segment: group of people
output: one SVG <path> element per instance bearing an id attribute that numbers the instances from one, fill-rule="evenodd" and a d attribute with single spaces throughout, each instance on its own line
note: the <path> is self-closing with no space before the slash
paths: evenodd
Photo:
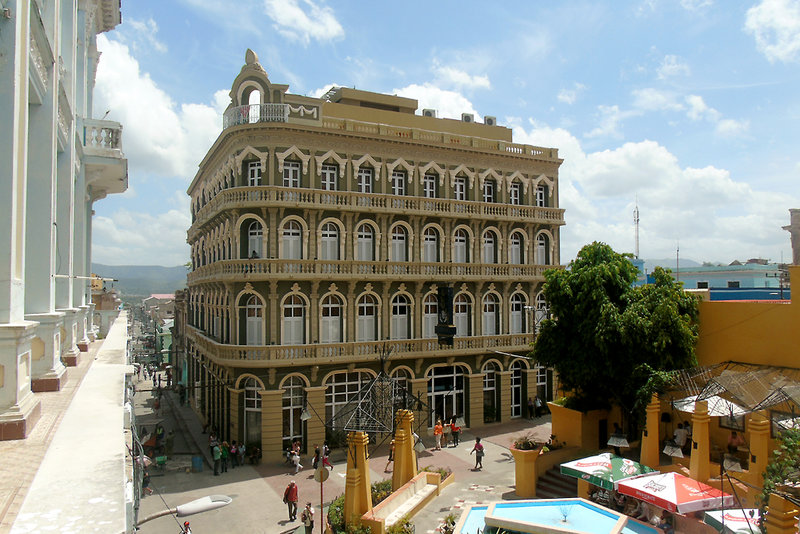
<path id="1" fill-rule="evenodd" d="M 283 497 L 283 502 L 287 505 L 289 518 L 289 522 L 297 521 L 297 505 L 299 498 L 299 492 L 295 481 L 293 479 L 286 488 Z M 301 521 L 304 525 L 306 534 L 312 534 L 314 525 L 314 509 L 311 502 L 307 502 L 301 514 Z"/>
<path id="2" fill-rule="evenodd" d="M 596 503 L 624 514 L 638 520 L 649 523 L 665 532 L 665 534 L 673 534 L 674 528 L 672 521 L 668 513 L 649 505 L 644 502 L 617 492 L 599 488 L 590 495 L 590 500 Z"/>
<path id="3" fill-rule="evenodd" d="M 440 450 L 444 446 L 445 448 L 450 440 L 453 447 L 458 447 L 460 439 L 461 428 L 458 424 L 458 417 L 453 416 L 444 423 L 439 418 L 434 426 L 433 432 L 435 441 L 435 446 L 434 450 Z"/>
<path id="4" fill-rule="evenodd" d="M 296 474 L 305 467 L 300 462 L 302 445 L 300 439 L 295 439 L 287 449 L 285 462 L 293 466 Z M 330 449 L 326 441 L 321 448 L 316 444 L 314 446 L 314 454 L 312 460 L 312 468 L 317 469 L 320 465 L 328 467 L 333 470 L 333 466 L 329 459 Z"/>
<path id="5" fill-rule="evenodd" d="M 260 457 L 260 450 L 256 447 L 252 447 L 248 448 L 244 443 L 238 443 L 234 439 L 230 444 L 224 440 L 220 442 L 217 437 L 216 433 L 213 429 L 209 434 L 209 447 L 213 461 L 214 469 L 214 476 L 218 476 L 222 473 L 227 472 L 229 463 L 232 468 L 244 465 L 245 458 L 249 458 L 252 464 L 257 464 Z"/>
<path id="6" fill-rule="evenodd" d="M 529 397 L 527 402 L 528 414 L 528 418 L 532 420 L 532 419 L 537 418 L 542 414 L 546 412 L 546 409 L 540 397 L 538 395 L 534 398 Z"/>

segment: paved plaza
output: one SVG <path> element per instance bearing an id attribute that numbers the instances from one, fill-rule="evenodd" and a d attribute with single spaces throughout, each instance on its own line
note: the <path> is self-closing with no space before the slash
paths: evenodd
<path id="1" fill-rule="evenodd" d="M 301 461 L 306 468 L 295 476 L 294 468 L 282 463 L 263 462 L 258 466 L 244 465 L 214 477 L 207 445 L 208 439 L 195 415 L 189 408 L 180 406 L 176 394 L 165 392 L 160 412 L 157 416 L 153 410 L 152 381 L 141 379 L 134 402 L 138 424 L 150 427 L 159 419 L 167 430 L 175 430 L 175 444 L 172 457 L 163 470 L 151 468 L 153 495 L 142 498 L 139 518 L 210 494 L 223 494 L 234 498 L 227 507 L 187 518 L 194 534 L 229 532 L 256 533 L 284 533 L 303 532 L 300 521 L 290 522 L 282 498 L 284 487 L 294 479 L 299 487 L 300 507 L 310 500 L 318 510 L 320 501 L 320 485 L 313 480 L 310 456 L 304 456 Z M 459 514 L 462 508 L 469 504 L 516 498 L 514 491 L 514 464 L 508 449 L 513 437 L 529 432 L 538 440 L 546 440 L 550 434 L 550 415 L 533 420 L 519 420 L 491 425 L 483 429 L 481 435 L 486 451 L 482 471 L 474 471 L 475 457 L 469 454 L 474 442 L 474 434 L 464 433 L 459 447 L 450 447 L 439 451 L 427 450 L 419 455 L 419 467 L 449 467 L 455 474 L 455 481 L 414 518 L 417 534 L 433 533 L 449 513 Z M 324 486 L 322 498 L 326 505 L 345 491 L 345 451 L 333 451 L 334 470 Z M 141 525 L 141 534 L 176 533 L 180 527 L 178 521 L 169 515 Z M 372 451 L 370 466 L 371 483 L 391 477 L 391 472 L 384 473 L 388 450 Z M 191 472 L 191 457 L 201 454 L 205 459 L 202 473 Z M 432 446 L 433 439 L 422 436 L 427 446 Z M 319 518 L 315 530 L 319 530 Z"/>

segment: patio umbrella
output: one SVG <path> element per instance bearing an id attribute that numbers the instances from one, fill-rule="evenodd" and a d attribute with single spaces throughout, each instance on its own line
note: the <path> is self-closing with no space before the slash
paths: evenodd
<path id="1" fill-rule="evenodd" d="M 624 479 L 654 472 L 650 467 L 610 453 L 603 453 L 596 455 L 561 464 L 561 473 L 570 476 L 585 480 L 597 486 L 610 490 L 614 490 L 619 482 Z"/>
<path id="2" fill-rule="evenodd" d="M 729 510 L 722 510 L 705 512 L 704 517 L 704 522 L 713 527 L 723 534 L 760 534 L 760 529 L 758 523 L 760 517 L 760 513 L 758 509 L 731 509 Z"/>
<path id="3" fill-rule="evenodd" d="M 734 506 L 734 500 L 733 496 L 700 482 L 678 473 L 659 473 L 621 481 L 618 485 L 617 491 L 669 511 L 682 514 L 718 508 L 729 508 Z"/>

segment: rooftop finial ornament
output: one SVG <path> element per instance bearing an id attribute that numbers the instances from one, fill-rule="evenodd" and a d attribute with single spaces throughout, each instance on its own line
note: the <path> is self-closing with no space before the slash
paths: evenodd
<path id="1" fill-rule="evenodd" d="M 248 48 L 246 52 L 245 60 L 246 64 L 247 65 L 259 64 L 259 59 L 257 55 L 253 50 Z"/>

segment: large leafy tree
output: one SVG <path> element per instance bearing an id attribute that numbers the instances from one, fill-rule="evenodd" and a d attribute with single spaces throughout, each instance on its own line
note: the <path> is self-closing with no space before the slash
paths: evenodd
<path id="1" fill-rule="evenodd" d="M 638 272 L 627 256 L 617 253 L 604 243 L 594 242 L 582 248 L 573 262 L 564 270 L 548 270 L 545 274 L 544 296 L 550 308 L 551 318 L 542 322 L 532 355 L 539 364 L 555 368 L 564 389 L 573 391 L 573 406 L 583 410 L 617 404 L 627 411 L 643 412 L 643 407 L 664 371 L 695 366 L 696 358 L 694 349 L 697 337 L 698 298 L 684 292 L 665 270 L 658 268 L 652 273 L 654 283 L 633 287 Z"/>

